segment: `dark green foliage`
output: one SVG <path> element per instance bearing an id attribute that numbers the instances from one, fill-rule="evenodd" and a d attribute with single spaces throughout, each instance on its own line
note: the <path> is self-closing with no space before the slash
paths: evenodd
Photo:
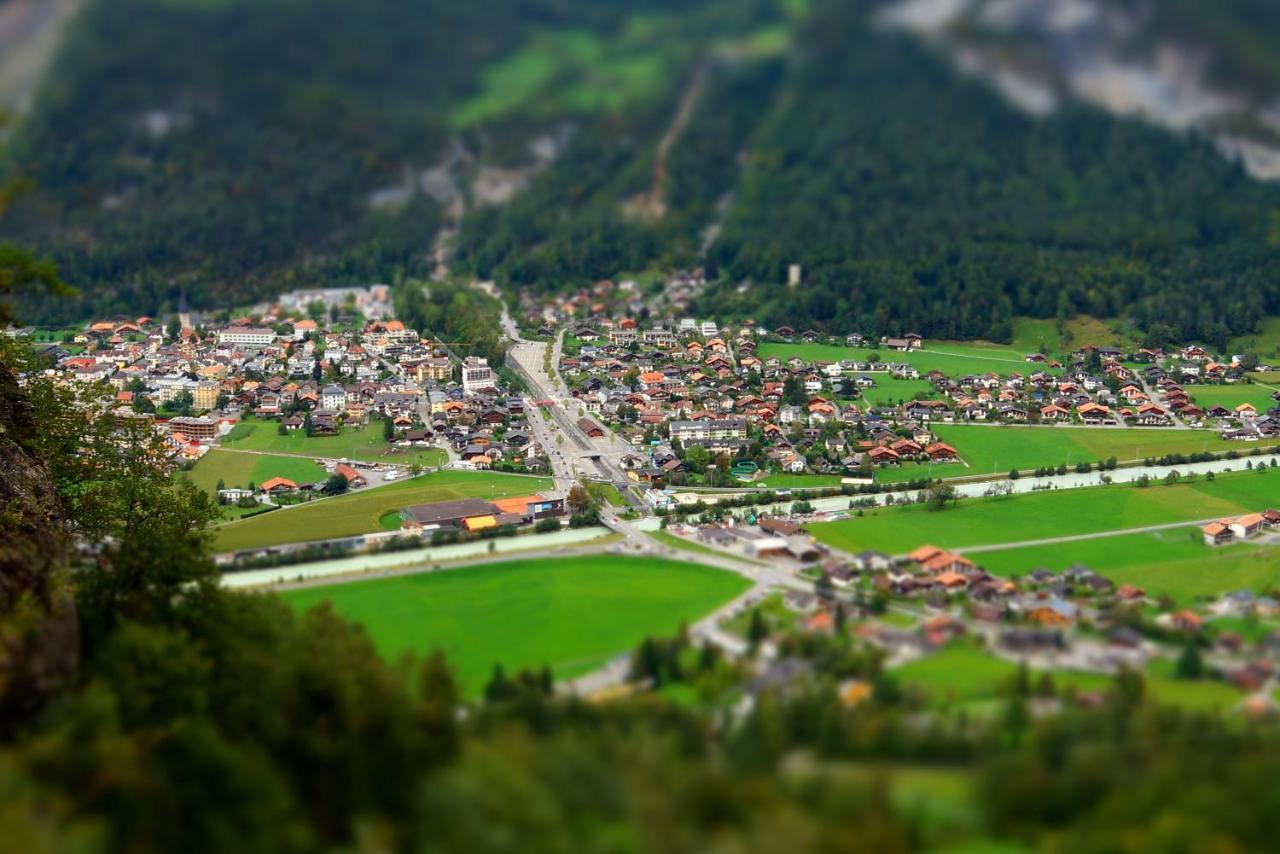
<path id="1" fill-rule="evenodd" d="M 1047 317 L 1069 313 L 1133 317 L 1140 327 L 1160 321 L 1182 338 L 1199 337 L 1221 344 L 1230 332 L 1250 330 L 1261 315 L 1280 310 L 1279 263 L 1269 221 L 1280 204 L 1280 188 L 1251 180 L 1204 142 L 1076 108 L 1040 122 L 1024 117 L 982 84 L 955 75 L 944 60 L 904 37 L 869 32 L 864 21 L 870 3 L 825 4 L 807 31 L 808 60 L 797 68 L 790 85 L 794 94 L 754 137 L 752 162 L 712 258 L 732 282 L 750 278 L 757 287 L 740 298 L 726 288 L 709 295 L 706 303 L 770 322 L 895 334 L 910 328 L 935 337 L 1010 339 L 1013 314 Z M 803 264 L 806 283 L 792 292 L 782 285 L 788 263 Z"/>
<path id="2" fill-rule="evenodd" d="M 393 299 L 397 316 L 424 335 L 443 343 L 458 355 L 478 355 L 488 358 L 492 367 L 501 365 L 504 352 L 500 337 L 501 331 L 496 319 L 501 309 L 495 300 L 478 290 L 456 283 L 438 282 L 424 283 L 410 279 L 394 288 Z"/>

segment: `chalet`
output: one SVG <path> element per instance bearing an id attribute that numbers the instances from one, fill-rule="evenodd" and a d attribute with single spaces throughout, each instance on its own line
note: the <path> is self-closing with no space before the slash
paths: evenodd
<path id="1" fill-rule="evenodd" d="M 261 484 L 260 488 L 264 493 L 273 494 L 277 494 L 296 491 L 297 485 L 294 481 L 280 477 L 274 477 Z"/>
<path id="2" fill-rule="evenodd" d="M 1077 619 L 1079 612 L 1078 607 L 1072 603 L 1057 599 L 1052 599 L 1041 603 L 1037 603 L 1027 610 L 1026 615 L 1027 619 L 1041 626 L 1055 628 L 1061 628 L 1071 625 Z"/>
<path id="3" fill-rule="evenodd" d="M 1085 423 L 1090 424 L 1096 424 L 1105 423 L 1111 421 L 1111 412 L 1108 407 L 1097 403 L 1090 402 L 1077 407 L 1077 412 Z"/>
<path id="4" fill-rule="evenodd" d="M 1136 419 L 1138 423 L 1146 426 L 1167 426 L 1172 423 L 1168 413 L 1162 407 L 1150 403 L 1149 402 L 1138 407 Z"/>
<path id="5" fill-rule="evenodd" d="M 958 452 L 948 444 L 940 442 L 936 442 L 927 446 L 924 451 L 931 462 L 953 462 L 959 460 Z"/>
<path id="6" fill-rule="evenodd" d="M 1233 537 L 1238 540 L 1246 539 L 1255 535 L 1263 529 L 1266 520 L 1264 514 L 1256 513 L 1239 517 L 1226 523 Z"/>
<path id="7" fill-rule="evenodd" d="M 606 435 L 604 429 L 597 423 L 589 418 L 584 417 L 578 419 L 576 423 L 579 429 L 589 438 L 602 438 Z"/>
<path id="8" fill-rule="evenodd" d="M 1233 539 L 1234 535 L 1229 525 L 1221 521 L 1217 521 L 1201 526 L 1205 545 L 1217 546 L 1229 542 Z"/>
<path id="9" fill-rule="evenodd" d="M 355 488 L 364 487 L 367 483 L 367 479 L 356 470 L 350 466 L 345 464 L 339 464 L 334 471 L 335 474 L 342 477 L 347 483 L 349 487 Z"/>

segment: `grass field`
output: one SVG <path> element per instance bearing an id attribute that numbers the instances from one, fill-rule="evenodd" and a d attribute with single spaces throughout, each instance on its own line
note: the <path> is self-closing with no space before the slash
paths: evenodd
<path id="1" fill-rule="evenodd" d="M 917 399 L 935 399 L 939 397 L 937 390 L 929 381 L 922 379 L 895 379 L 886 374 L 876 373 L 871 375 L 876 380 L 877 386 L 863 390 L 863 401 L 876 406 L 891 406 Z"/>
<path id="2" fill-rule="evenodd" d="M 736 574 L 680 562 L 609 555 L 545 560 L 523 560 L 380 580 L 289 591 L 280 595 L 299 611 L 328 600 L 338 612 L 364 626 L 380 651 L 391 659 L 406 651 L 422 654 L 438 647 L 448 655 L 468 695 L 476 695 L 498 662 L 509 671 L 549 665 L 558 677 L 570 677 L 591 671 L 638 644 L 646 635 L 672 634 L 682 621 L 693 621 L 748 589 L 750 583 Z"/>
<path id="3" fill-rule="evenodd" d="M 383 436 L 383 425 L 375 420 L 362 428 L 343 428 L 339 435 L 308 437 L 301 431 L 279 436 L 278 425 L 273 421 L 264 421 L 248 418 L 236 425 L 220 443 L 226 448 L 310 455 L 315 457 L 338 458 L 366 461 L 403 464 L 417 462 L 426 466 L 441 465 L 447 458 L 443 450 L 436 448 L 405 451 L 390 446 Z"/>
<path id="4" fill-rule="evenodd" d="M 1168 486 L 1113 486 L 1067 489 L 997 498 L 965 499 L 952 509 L 931 513 L 922 504 L 879 509 L 860 517 L 811 525 L 809 530 L 820 541 L 851 552 L 871 548 L 899 555 L 925 543 L 947 548 L 1007 543 L 1011 545 L 1030 540 L 1093 533 L 1252 512 L 1275 504 L 1280 491 L 1280 470 L 1268 470 L 1263 475 L 1251 472 Z"/>
<path id="5" fill-rule="evenodd" d="M 585 30 L 537 30 L 524 47 L 484 71 L 480 91 L 453 111 L 452 122 L 459 127 L 470 126 L 512 113 L 534 109 L 543 114 L 559 111 L 589 112 L 617 109 L 660 93 L 672 78 L 679 56 L 676 47 L 660 30 L 663 19 L 656 16 L 636 16 L 616 37 L 607 39 Z"/>
<path id="6" fill-rule="evenodd" d="M 902 483 L 923 478 L 937 479 L 942 478 L 953 478 L 986 473 L 972 468 L 962 463 L 926 463 L 908 462 L 900 465 L 876 469 L 874 475 L 876 481 L 883 484 Z"/>
<path id="7" fill-rule="evenodd" d="M 940 440 L 954 446 L 970 467 L 968 474 L 1004 474 L 1014 468 L 1026 470 L 1044 466 L 1073 465 L 1081 461 L 1098 462 L 1113 456 L 1122 461 L 1157 458 L 1166 454 L 1241 449 L 1241 443 L 1225 440 L 1212 430 L 1178 430 L 1155 428 L 1117 428 L 952 425 L 934 425 L 932 429 Z"/>
<path id="8" fill-rule="evenodd" d="M 1264 362 L 1276 363 L 1280 358 L 1280 317 L 1269 317 L 1264 320 L 1258 332 L 1238 337 L 1229 342 L 1228 351 L 1233 354 L 1240 354 L 1250 352 L 1256 353 Z"/>
<path id="9" fill-rule="evenodd" d="M 836 474 L 831 475 L 819 474 L 803 474 L 768 472 L 763 472 L 753 481 L 741 481 L 742 485 L 757 488 L 788 489 L 814 489 L 839 487 L 844 479 L 844 475 Z"/>
<path id="10" fill-rule="evenodd" d="M 830 361 L 852 360 L 864 362 L 874 353 L 882 363 L 904 363 L 912 365 L 923 373 L 937 369 L 950 376 L 973 373 L 980 374 L 993 371 L 1005 375 L 1015 371 L 1027 374 L 1031 368 L 1024 360 L 1024 353 L 1002 345 L 947 342 L 926 342 L 926 349 L 918 351 L 875 350 L 820 344 L 792 344 L 767 342 L 760 345 L 758 352 L 760 358 L 765 359 L 775 356 L 785 360 L 797 356 L 806 361 Z"/>
<path id="11" fill-rule="evenodd" d="M 1221 593 L 1244 589 L 1259 592 L 1280 583 L 1280 547 L 1238 544 L 1221 547 L 1206 546 L 1198 528 L 1188 527 L 1047 546 L 1033 546 L 978 553 L 974 557 L 995 574 L 1019 576 L 1039 567 L 1059 571 L 1074 563 L 1082 564 L 1110 578 L 1118 584 L 1130 584 L 1144 588 L 1151 595 L 1168 594 L 1183 605 L 1199 597 L 1215 597 Z"/>
<path id="12" fill-rule="evenodd" d="M 937 652 L 912 661 L 893 671 L 904 687 L 926 692 L 932 703 L 941 707 L 958 705 L 971 707 L 990 701 L 1000 701 L 1017 671 L 1017 665 L 1010 661 L 994 657 L 971 642 L 959 641 Z M 1189 681 L 1175 678 L 1170 661 L 1157 660 L 1150 665 L 1146 677 L 1147 694 L 1160 703 L 1192 710 L 1226 709 L 1243 699 L 1244 694 L 1228 684 L 1210 681 Z M 1069 687 L 1081 692 L 1104 690 L 1111 684 L 1111 677 L 1102 674 L 1067 671 L 1050 671 L 1055 687 L 1059 692 Z M 1032 673 L 1032 685 L 1036 684 L 1040 673 Z"/>
<path id="13" fill-rule="evenodd" d="M 1140 344 L 1136 334 L 1121 321 L 1105 321 L 1087 316 L 1077 316 L 1065 322 L 1065 337 L 1058 332 L 1057 323 L 1054 319 L 1042 319 L 1022 317 L 1014 319 L 1012 348 L 1022 354 L 1041 352 L 1048 356 L 1061 358 L 1073 350 L 1086 344 L 1101 346 L 1114 346 L 1127 351 L 1135 348 Z"/>
<path id="14" fill-rule="evenodd" d="M 465 498 L 491 498 L 529 494 L 552 488 L 550 479 L 505 474 L 464 472 L 445 470 L 371 489 L 281 510 L 262 518 L 254 518 L 221 526 L 217 531 L 215 550 L 229 551 L 295 542 L 350 536 L 383 530 L 381 519 L 386 515 L 411 505 Z"/>
<path id="15" fill-rule="evenodd" d="M 186 475 L 195 485 L 212 495 L 215 491 L 218 481 L 222 479 L 227 487 L 247 487 L 250 482 L 259 485 L 273 477 L 282 477 L 298 483 L 310 483 L 323 482 L 328 476 L 324 469 L 309 459 L 261 454 L 240 453 L 224 450 L 215 449 L 208 451 Z"/>
<path id="16" fill-rule="evenodd" d="M 1259 413 L 1264 413 L 1279 404 L 1270 396 L 1279 389 L 1280 385 L 1266 385 L 1257 383 L 1229 385 L 1193 385 L 1187 387 L 1195 403 L 1205 409 L 1219 404 L 1233 410 L 1239 404 L 1247 402 L 1253 404 Z"/>

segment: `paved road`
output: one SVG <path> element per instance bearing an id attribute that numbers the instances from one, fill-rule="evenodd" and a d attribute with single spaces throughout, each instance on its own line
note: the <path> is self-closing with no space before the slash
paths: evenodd
<path id="1" fill-rule="evenodd" d="M 623 472 L 619 463 L 621 457 L 634 451 L 611 431 L 606 430 L 603 437 L 596 439 L 589 438 L 578 426 L 577 419 L 564 408 L 578 405 L 554 370 L 549 374 L 544 368 L 545 342 L 523 340 L 503 303 L 501 323 L 507 335 L 514 342 L 508 353 L 508 362 L 525 380 L 536 399 L 553 401 L 549 406 L 535 408 L 541 415 L 553 422 L 566 439 L 567 451 L 577 459 L 558 471 L 574 474 L 596 470 L 594 475 L 610 481 L 637 512 L 648 515 L 649 509 L 633 492 L 632 483 Z M 557 365 L 564 335 L 562 328 L 552 346 L 552 363 Z M 549 454 L 558 449 L 564 452 L 566 447 L 554 443 L 545 445 Z"/>

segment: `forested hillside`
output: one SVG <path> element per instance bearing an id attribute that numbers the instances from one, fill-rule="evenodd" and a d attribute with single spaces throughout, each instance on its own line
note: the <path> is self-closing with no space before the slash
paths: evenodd
<path id="1" fill-rule="evenodd" d="M 803 2 L 503 0 L 478 8 L 437 0 L 416 2 L 96 0 L 77 25 L 34 114 L 14 136 L 6 176 L 31 182 L 0 228 L 54 259 L 84 296 L 77 302 L 28 307 L 37 319 L 243 304 L 298 284 L 429 278 L 437 234 L 455 232 L 451 262 L 456 273 L 492 278 L 507 289 L 561 290 L 621 274 L 705 264 L 715 282 L 698 309 L 790 325 L 1008 340 L 1013 314 L 1121 316 L 1220 344 L 1280 310 L 1280 185 L 1252 180 L 1205 141 L 1075 106 L 1037 120 L 1015 110 L 985 84 L 955 74 L 948 59 L 919 42 L 868 24 L 881 0 Z M 1267 60 L 1247 46 L 1260 8 L 1250 0 L 1233 0 L 1214 18 L 1224 44 L 1243 45 L 1234 73 L 1264 85 Z M 1194 4 L 1175 4 L 1147 20 L 1162 31 L 1195 25 Z M 794 292 L 781 285 L 787 264 L 802 264 L 806 281 Z"/>
<path id="2" fill-rule="evenodd" d="M 934 336 L 1009 339 L 1011 315 L 1085 312 L 1099 316 L 1132 315 L 1143 326 L 1161 320 L 1186 335 L 1221 341 L 1265 312 L 1280 309 L 1278 244 L 1273 218 L 1280 209 L 1280 187 L 1251 180 L 1204 143 L 1079 108 L 1038 122 L 1016 111 L 983 85 L 954 75 L 941 59 L 904 37 L 872 32 L 866 27 L 865 3 L 833 6 L 807 30 L 809 55 L 790 85 L 797 94 L 760 130 L 744 185 L 713 257 L 731 282 L 746 278 L 758 283 L 738 304 L 771 322 L 887 331 L 912 327 Z M 793 293 L 779 288 L 788 263 L 804 264 L 807 284 Z M 715 305 L 730 295 L 714 294 Z"/>
<path id="3" fill-rule="evenodd" d="M 600 167 L 608 177 L 628 148 L 660 133 L 660 105 L 669 102 L 706 37 L 776 14 L 773 3 L 677 2 L 673 0 L 499 0 L 475 6 L 442 0 L 345 2 L 337 0 L 92 0 L 72 30 L 31 117 L 18 130 L 6 155 L 5 173 L 30 184 L 0 224 L 0 230 L 53 256 L 68 281 L 82 288 L 83 300 L 37 306 L 36 318 L 75 317 L 88 313 L 238 305 L 297 284 L 360 282 L 428 272 L 431 245 L 448 202 L 415 179 L 457 146 L 506 166 L 538 132 L 586 117 L 584 132 L 574 136 L 586 150 L 613 149 Z M 391 204 L 370 204 L 381 193 Z"/>

